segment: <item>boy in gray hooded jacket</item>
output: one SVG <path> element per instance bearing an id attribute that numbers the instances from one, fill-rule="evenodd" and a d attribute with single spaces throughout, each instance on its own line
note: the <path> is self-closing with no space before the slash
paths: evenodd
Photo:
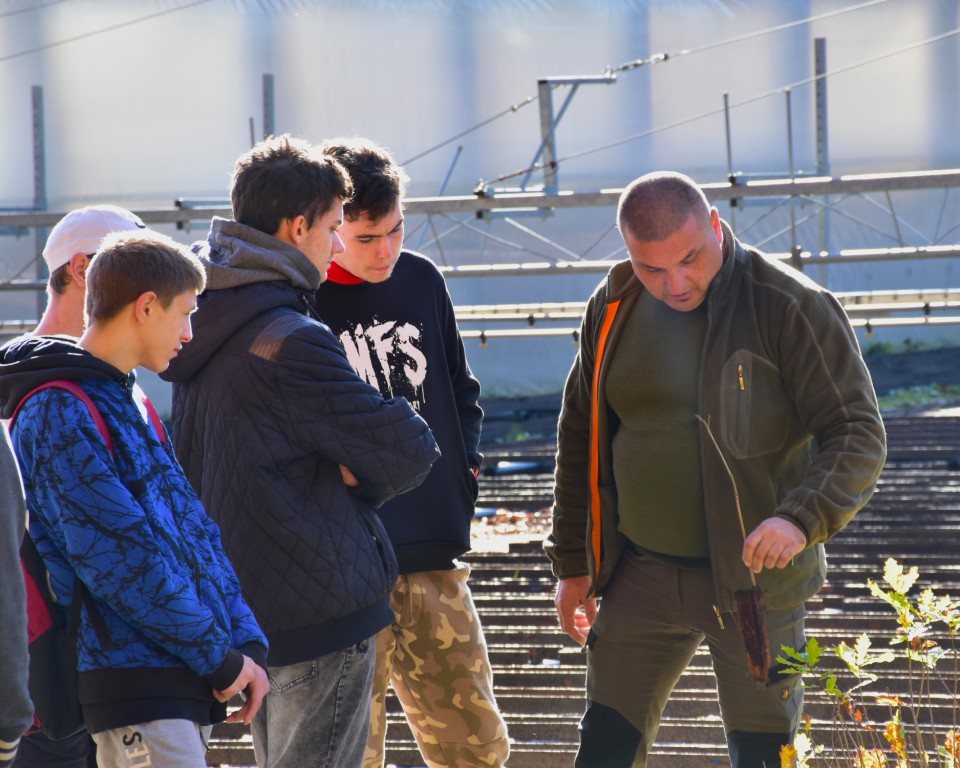
<path id="1" fill-rule="evenodd" d="M 371 637 L 394 620 L 387 596 L 397 576 L 396 558 L 375 509 L 382 503 L 422 482 L 439 453 L 429 428 L 405 400 L 388 400 L 356 375 L 336 337 L 315 314 L 312 296 L 326 275 L 332 254 L 344 248 L 337 231 L 353 186 L 341 165 L 304 142 L 284 136 L 263 141 L 237 161 L 231 193 L 235 220 L 213 219 L 208 240 L 194 246 L 206 267 L 208 283 L 194 318 L 194 339 L 164 375 L 174 383 L 173 423 L 179 459 L 212 516 L 221 524 L 226 548 L 253 609 L 271 644 L 268 665 L 272 691 L 252 726 L 259 766 L 360 766 L 368 725 L 375 652 Z"/>

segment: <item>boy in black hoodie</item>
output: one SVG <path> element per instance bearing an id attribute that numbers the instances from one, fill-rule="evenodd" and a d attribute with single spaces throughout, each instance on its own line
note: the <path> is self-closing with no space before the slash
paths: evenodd
<path id="1" fill-rule="evenodd" d="M 443 454 L 421 487 L 384 504 L 379 511 L 397 555 L 401 575 L 390 596 L 395 621 L 377 634 L 377 669 L 374 681 L 370 731 L 363 768 L 379 768 L 384 765 L 385 695 L 392 682 L 428 766 L 502 766 L 510 750 L 506 729 L 494 698 L 491 668 L 479 619 L 467 583 L 469 568 L 455 559 L 470 549 L 470 525 L 478 492 L 477 477 L 482 459 L 479 449 L 482 412 L 478 402 L 481 387 L 470 371 L 444 280 L 435 265 L 423 256 L 403 249 L 403 194 L 407 176 L 384 149 L 365 139 L 326 141 L 323 150 L 347 169 L 355 194 L 344 206 L 343 251 L 334 254 L 327 281 L 316 291 L 318 313 L 338 336 L 358 374 L 388 397 L 405 396 L 430 426 Z"/>

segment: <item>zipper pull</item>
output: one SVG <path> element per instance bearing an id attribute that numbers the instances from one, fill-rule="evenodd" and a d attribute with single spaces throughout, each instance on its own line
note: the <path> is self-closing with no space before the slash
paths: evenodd
<path id="1" fill-rule="evenodd" d="M 743 365 L 738 363 L 737 372 L 739 387 L 740 391 L 745 391 L 745 385 L 743 375 Z"/>
<path id="2" fill-rule="evenodd" d="M 713 605 L 713 609 L 716 615 L 721 630 L 725 629 L 721 614 L 717 606 Z"/>

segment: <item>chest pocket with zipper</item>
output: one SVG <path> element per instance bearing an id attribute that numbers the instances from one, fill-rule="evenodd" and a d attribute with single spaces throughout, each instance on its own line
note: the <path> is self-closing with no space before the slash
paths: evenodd
<path id="1" fill-rule="evenodd" d="M 722 368 L 720 384 L 721 410 L 721 433 L 724 444 L 734 457 L 744 459 L 780 450 L 786 442 L 794 409 L 783 384 L 779 369 L 768 360 L 745 350 L 738 350 L 729 357 Z"/>

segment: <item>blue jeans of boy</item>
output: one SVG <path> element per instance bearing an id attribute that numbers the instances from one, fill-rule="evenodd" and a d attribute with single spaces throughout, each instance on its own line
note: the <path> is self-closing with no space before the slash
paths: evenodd
<path id="1" fill-rule="evenodd" d="M 313 660 L 280 667 L 268 667 L 270 690 L 251 726 L 257 764 L 262 768 L 360 768 L 369 727 L 371 690 L 375 664 L 375 647 L 371 639 Z"/>

